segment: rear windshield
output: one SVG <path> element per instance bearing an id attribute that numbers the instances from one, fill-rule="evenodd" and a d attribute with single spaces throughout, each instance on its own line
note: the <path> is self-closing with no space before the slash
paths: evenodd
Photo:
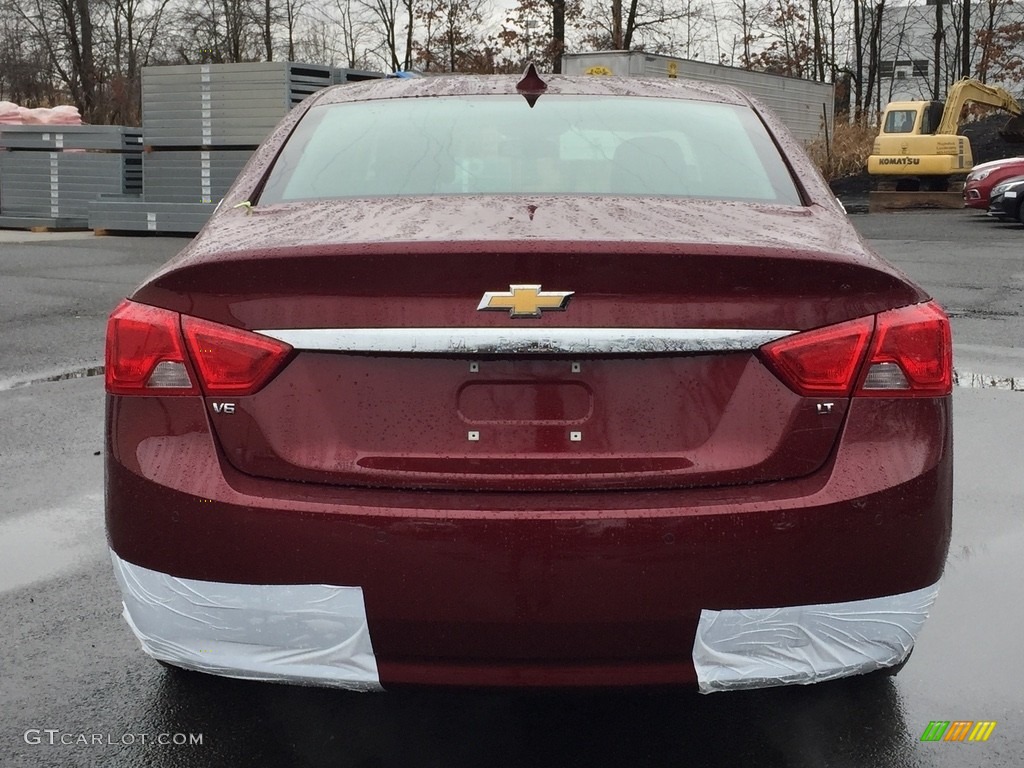
<path id="1" fill-rule="evenodd" d="M 620 97 L 543 95 L 532 109 L 518 96 L 435 97 L 365 101 L 314 107 L 304 116 L 278 157 L 261 196 L 260 203 L 339 198 L 439 195 L 546 194 L 649 195 L 757 201 L 793 205 L 801 202 L 793 180 L 777 148 L 756 114 L 748 107 L 685 100 Z"/>

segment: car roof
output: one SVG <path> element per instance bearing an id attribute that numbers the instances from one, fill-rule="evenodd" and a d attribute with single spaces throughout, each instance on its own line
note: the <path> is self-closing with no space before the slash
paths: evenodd
<path id="1" fill-rule="evenodd" d="M 971 170 L 975 171 L 988 169 L 1010 164 L 1019 163 L 1024 163 L 1024 156 L 1018 156 L 1016 157 L 997 159 L 974 165 Z"/>
<path id="2" fill-rule="evenodd" d="M 523 79 L 521 75 L 440 75 L 411 79 L 390 78 L 336 86 L 326 89 L 315 96 L 315 105 L 382 99 L 498 95 L 517 95 L 516 85 Z M 548 88 L 541 95 L 608 96 L 670 98 L 749 106 L 750 100 L 737 89 L 730 86 L 683 79 L 654 79 L 599 76 L 579 76 L 541 75 Z"/>

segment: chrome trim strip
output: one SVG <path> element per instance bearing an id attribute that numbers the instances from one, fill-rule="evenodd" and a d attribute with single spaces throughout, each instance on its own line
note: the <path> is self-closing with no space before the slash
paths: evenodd
<path id="1" fill-rule="evenodd" d="M 753 350 L 767 343 L 797 332 L 791 330 L 637 328 L 377 328 L 269 329 L 256 332 L 289 344 L 296 349 L 364 353 L 469 354 L 628 354 L 725 352 Z"/>

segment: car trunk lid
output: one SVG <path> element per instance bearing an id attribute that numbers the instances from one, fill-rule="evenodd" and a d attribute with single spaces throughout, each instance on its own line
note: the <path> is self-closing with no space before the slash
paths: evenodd
<path id="1" fill-rule="evenodd" d="M 276 244 L 272 242 L 218 251 L 216 258 L 181 258 L 136 294 L 136 299 L 282 339 L 298 349 L 290 364 L 257 394 L 235 398 L 208 398 L 211 422 L 227 460 L 240 471 L 263 477 L 340 485 L 481 490 L 552 490 L 695 487 L 772 481 L 811 473 L 828 459 L 847 408 L 843 398 L 804 398 L 791 391 L 764 365 L 755 350 L 773 338 L 920 301 L 925 297 L 895 270 L 861 251 L 799 236 L 805 248 L 759 242 L 631 241 L 600 239 L 346 241 Z M 537 316 L 512 316 L 514 307 L 481 312 L 486 295 L 515 295 L 515 286 L 536 287 L 537 296 L 571 294 L 564 309 L 541 307 Z"/>

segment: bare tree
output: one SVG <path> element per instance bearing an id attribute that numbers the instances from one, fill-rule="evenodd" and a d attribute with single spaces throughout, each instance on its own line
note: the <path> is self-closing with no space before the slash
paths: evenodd
<path id="1" fill-rule="evenodd" d="M 853 101 L 854 111 L 854 120 L 859 123 L 863 121 L 864 68 L 865 36 L 865 13 L 867 9 L 865 0 L 853 0 L 853 37 L 852 41 L 853 53 L 853 68 L 847 72 L 853 83 L 854 95 Z"/>
<path id="2" fill-rule="evenodd" d="M 360 49 L 364 47 L 364 40 L 370 31 L 369 26 L 365 19 L 360 17 L 353 0 L 336 0 L 336 7 L 340 13 L 339 24 L 342 35 L 344 58 L 345 63 L 348 68 L 356 68 L 360 58 Z"/>
<path id="3" fill-rule="evenodd" d="M 885 0 L 854 0 L 853 11 L 853 28 L 851 42 L 853 61 L 851 66 L 845 70 L 853 85 L 853 98 L 854 120 L 859 123 L 866 123 L 872 112 L 872 101 L 880 87 L 880 63 L 882 22 L 885 14 Z"/>
<path id="4" fill-rule="evenodd" d="M 879 94 L 874 97 L 880 100 L 880 92 L 881 88 L 880 79 L 881 32 L 883 27 L 886 0 L 877 0 L 872 11 L 869 45 L 868 73 L 866 80 L 866 88 L 864 104 L 865 109 L 870 109 L 872 101 L 873 94 Z M 876 114 L 880 111 L 881 105 L 879 101 L 874 105 Z"/>
<path id="5" fill-rule="evenodd" d="M 106 27 L 101 35 L 106 62 L 108 107 L 107 118 L 114 123 L 137 124 L 141 120 L 140 107 L 141 68 L 149 63 L 151 55 L 164 28 L 164 14 L 170 0 L 159 0 L 155 3 L 144 0 L 107 0 L 108 11 Z"/>
<path id="6" fill-rule="evenodd" d="M 769 7 L 767 3 L 760 0 L 733 0 L 733 21 L 739 28 L 738 42 L 742 49 L 742 53 L 740 57 L 740 66 L 749 70 L 753 65 L 755 43 L 765 36 L 761 30 L 764 18 L 769 12 Z M 738 40 L 734 39 L 734 48 Z"/>
<path id="7" fill-rule="evenodd" d="M 983 82 L 998 80 L 1020 81 L 1024 78 L 1023 63 L 1019 51 L 1024 42 L 1024 17 L 1011 0 L 986 0 L 982 7 L 982 17 L 980 27 L 974 34 L 974 39 L 979 55 L 976 69 L 977 77 Z"/>
<path id="8" fill-rule="evenodd" d="M 828 0 L 828 25 L 827 29 L 828 43 L 828 61 L 830 69 L 829 80 L 834 83 L 839 79 L 839 50 L 837 46 L 837 38 L 840 33 L 840 26 L 843 21 L 841 14 L 841 0 Z"/>
<path id="9" fill-rule="evenodd" d="M 934 43 L 934 54 L 933 58 L 934 64 L 932 96 L 933 99 L 939 99 L 941 94 L 941 83 L 942 79 L 940 70 L 942 61 L 942 55 L 944 36 L 945 35 L 942 9 L 944 4 L 940 1 L 935 3 L 935 24 L 933 37 Z"/>
<path id="10" fill-rule="evenodd" d="M 511 9 L 501 29 L 491 41 L 495 48 L 504 51 L 495 67 L 503 71 L 520 71 L 528 60 L 533 62 L 543 71 L 561 72 L 561 58 L 566 49 L 567 30 L 580 22 L 583 16 L 583 9 L 580 0 L 518 0 Z"/>
<path id="11" fill-rule="evenodd" d="M 961 77 L 969 77 L 971 74 L 971 34 L 972 30 L 971 17 L 971 12 L 972 0 L 962 0 L 962 19 L 960 40 L 961 56 L 961 64 L 960 71 Z"/>
<path id="12" fill-rule="evenodd" d="M 297 17 L 295 29 L 293 33 L 295 57 L 291 60 L 356 69 L 372 69 L 378 65 L 367 51 L 375 36 L 368 13 L 356 0 L 335 0 L 334 6 L 312 6 L 304 9 Z"/>
<path id="13" fill-rule="evenodd" d="M 385 62 L 384 66 L 392 71 L 399 70 L 403 59 L 398 56 L 398 16 L 404 0 L 359 0 L 360 4 L 369 12 L 374 22 L 373 26 L 378 36 L 378 42 L 376 46 L 376 54 Z"/>
<path id="14" fill-rule="evenodd" d="M 259 4 L 254 4 L 251 11 L 254 24 L 258 25 L 263 48 L 263 55 L 267 61 L 272 61 L 274 52 L 274 29 L 280 18 L 280 13 L 272 0 L 260 0 Z"/>
<path id="15" fill-rule="evenodd" d="M 676 0 L 623 0 L 613 0 L 608 7 L 600 6 L 592 10 L 590 20 L 590 34 L 586 36 L 586 42 L 592 47 L 603 50 L 649 50 L 666 53 L 675 52 L 678 35 L 688 22 L 697 18 L 700 12 L 693 3 Z"/>
<path id="16" fill-rule="evenodd" d="M 0 100 L 12 101 L 28 106 L 40 106 L 52 103 L 58 98 L 57 76 L 46 48 L 37 37 L 32 26 L 11 2 L 2 2 L 0 6 Z"/>
<path id="17" fill-rule="evenodd" d="M 417 60 L 422 62 L 424 70 L 469 71 L 479 71 L 480 67 L 488 67 L 481 60 L 481 52 L 487 47 L 480 33 L 485 14 L 489 13 L 488 0 L 426 0 L 420 5 L 419 14 L 423 36 L 417 45 Z"/>
<path id="18" fill-rule="evenodd" d="M 820 81 L 825 81 L 826 57 L 825 42 L 823 34 L 821 4 L 821 0 L 810 0 L 810 8 L 813 36 L 813 76 Z"/>
<path id="19" fill-rule="evenodd" d="M 749 68 L 761 70 L 783 75 L 801 77 L 813 75 L 815 53 L 813 45 L 807 17 L 803 10 L 790 0 L 776 0 L 764 20 L 761 35 L 766 44 L 757 52 L 750 55 Z"/>
<path id="20" fill-rule="evenodd" d="M 93 18 L 88 0 L 23 0 L 14 7 L 34 40 L 45 52 L 53 71 L 66 88 L 73 102 L 87 121 L 100 120 L 99 93 L 99 78 L 93 48 Z"/>
<path id="21" fill-rule="evenodd" d="M 707 31 L 708 19 L 707 9 L 713 14 L 713 4 L 705 4 L 696 0 L 682 0 L 682 9 L 683 15 L 681 19 L 683 30 L 681 46 L 679 54 L 685 58 L 691 58 L 704 57 L 704 45 L 708 42 L 709 38 Z"/>
<path id="22" fill-rule="evenodd" d="M 722 33 L 716 8 L 716 6 L 713 2 L 710 6 L 712 18 L 713 38 L 715 42 L 716 50 L 715 62 L 721 64 L 725 63 L 726 55 L 723 53 L 721 44 L 722 38 Z"/>
<path id="23" fill-rule="evenodd" d="M 1003 0 L 986 0 L 983 7 L 983 27 L 977 31 L 976 40 L 981 53 L 977 71 L 978 78 L 983 82 L 987 82 L 991 64 L 992 54 L 994 50 L 995 30 L 999 24 L 998 20 L 1001 14 L 1002 7 L 1004 4 Z"/>
<path id="24" fill-rule="evenodd" d="M 281 0 L 281 5 L 277 17 L 278 24 L 284 26 L 285 48 L 285 54 L 288 61 L 296 61 L 296 32 L 297 26 L 306 6 L 306 0 Z M 264 0 L 269 5 L 272 0 Z"/>
<path id="25" fill-rule="evenodd" d="M 265 52 L 264 46 L 265 42 L 251 5 L 251 0 L 187 0 L 187 4 L 179 7 L 174 23 L 176 44 L 176 56 L 184 63 L 230 63 L 259 60 Z"/>
<path id="26" fill-rule="evenodd" d="M 911 25 L 911 18 L 910 13 L 914 6 L 908 5 L 899 8 L 893 8 L 888 16 L 890 22 L 880 33 L 880 57 L 882 50 L 891 53 L 893 66 L 889 70 L 887 93 L 887 101 L 892 100 L 897 76 L 895 62 L 899 60 L 913 60 L 914 54 L 910 49 L 911 41 L 909 35 L 909 29 Z M 883 78 L 883 68 L 879 65 L 879 92 L 881 92 Z"/>

